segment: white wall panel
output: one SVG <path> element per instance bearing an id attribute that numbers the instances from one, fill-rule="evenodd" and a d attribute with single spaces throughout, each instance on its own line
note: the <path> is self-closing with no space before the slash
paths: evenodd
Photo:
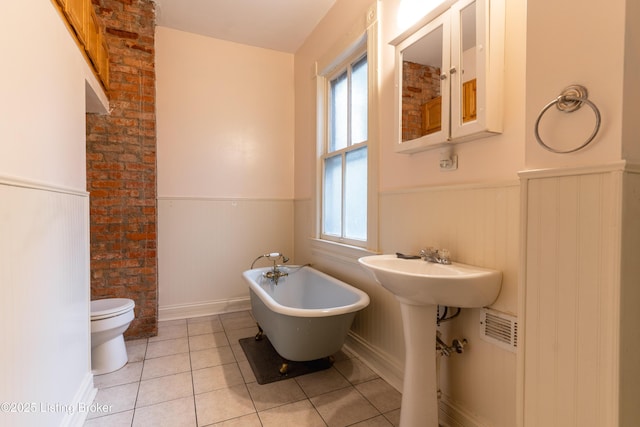
<path id="1" fill-rule="evenodd" d="M 0 298 L 0 324 L 3 328 L 0 356 L 0 402 L 37 403 L 37 410 L 33 414 L 0 412 L 0 425 L 24 426 L 57 425 L 78 415 L 78 394 L 84 386 L 93 391 L 90 370 L 89 281 L 88 222 L 88 195 L 43 187 L 31 187 L 26 184 L 0 182 Z M 74 411 L 42 411 L 39 404 L 68 405 Z"/>
<path id="2" fill-rule="evenodd" d="M 209 314 L 213 311 L 234 309 L 233 302 L 240 304 L 248 299 L 248 288 L 240 274 L 249 268 L 253 260 L 259 255 L 272 252 L 281 252 L 293 259 L 293 201 L 287 200 L 161 198 L 158 203 L 159 215 L 158 251 L 159 255 L 159 303 L 161 320 L 178 316 L 181 312 L 183 316 Z M 269 265 L 264 259 L 256 263 L 256 267 Z"/>
<path id="3" fill-rule="evenodd" d="M 620 279 L 621 173 L 616 171 L 533 178 L 525 181 L 527 206 L 526 229 L 525 327 L 524 331 L 526 355 L 524 362 L 524 426 L 593 426 L 616 425 L 617 416 L 619 283 Z"/>
<path id="4" fill-rule="evenodd" d="M 640 393 L 640 363 L 637 362 L 640 352 L 640 263 L 637 258 L 640 253 L 640 171 L 636 170 L 634 172 L 625 174 L 623 185 L 623 201 L 621 257 L 622 261 L 620 303 L 621 316 L 620 321 L 620 371 L 620 426 L 634 426 L 640 419 L 640 406 L 637 398 Z"/>

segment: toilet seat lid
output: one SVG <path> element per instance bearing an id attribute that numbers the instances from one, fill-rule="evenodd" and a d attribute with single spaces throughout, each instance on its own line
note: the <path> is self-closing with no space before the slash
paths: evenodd
<path id="1" fill-rule="evenodd" d="M 110 317 L 113 317 L 128 311 L 134 308 L 135 304 L 133 300 L 125 298 L 108 298 L 104 299 L 96 300 L 91 301 L 91 320 L 98 320 Z"/>

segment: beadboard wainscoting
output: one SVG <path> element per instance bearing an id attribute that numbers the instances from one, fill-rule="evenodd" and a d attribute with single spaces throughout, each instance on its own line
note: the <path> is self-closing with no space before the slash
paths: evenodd
<path id="1" fill-rule="evenodd" d="M 158 249 L 159 263 L 159 320 L 166 320 L 200 316 L 248 309 L 250 305 L 248 287 L 243 281 L 241 273 L 249 268 L 253 260 L 259 255 L 275 251 L 283 253 L 293 259 L 293 202 L 289 200 L 263 199 L 229 199 L 178 197 L 160 197 L 158 201 L 159 241 Z M 262 259 L 255 266 L 268 266 Z"/>
<path id="2" fill-rule="evenodd" d="M 417 253 L 421 248 L 429 245 L 449 248 L 455 261 L 498 269 L 503 272 L 502 292 L 491 308 L 513 315 L 517 315 L 520 214 L 520 184 L 516 180 L 510 182 L 403 189 L 380 192 L 380 253 Z M 453 426 L 480 427 L 484 426 L 513 427 L 516 422 L 516 354 L 480 339 L 480 309 L 464 309 L 458 318 L 439 327 L 444 339 L 449 342 L 454 338 L 465 338 L 470 342 L 464 354 L 442 359 L 441 384 L 443 395 L 440 408 L 442 420 Z M 357 315 L 347 344 L 356 354 L 391 384 L 400 389 L 404 367 L 404 346 L 401 316 L 398 301 L 378 284 L 357 262 L 357 257 L 370 254 L 365 251 L 338 249 L 313 239 L 313 201 L 296 199 L 295 208 L 296 227 L 295 234 L 296 262 L 311 262 L 316 267 L 367 292 L 371 298 L 371 305 Z"/>
<path id="3" fill-rule="evenodd" d="M 88 413 L 80 408 L 89 407 L 96 393 L 90 368 L 89 271 L 89 198 L 86 192 L 40 184 L 0 178 L 0 323 L 3 327 L 0 361 L 0 375 L 3 379 L 0 388 L 0 401 L 18 405 L 37 405 L 23 408 L 19 406 L 13 411 L 0 411 L 0 425 L 43 425 L 80 426 Z"/>
<path id="4" fill-rule="evenodd" d="M 640 177 L 638 168 L 621 163 L 593 168 L 525 172 L 521 174 L 524 209 L 524 279 L 521 304 L 524 315 L 524 350 L 522 376 L 524 394 L 522 414 L 524 427 L 545 426 L 555 427 L 624 426 L 638 425 L 637 396 L 640 390 L 637 356 L 640 346 L 637 327 L 640 323 L 638 279 L 640 275 L 637 259 L 640 248 L 640 199 Z"/>

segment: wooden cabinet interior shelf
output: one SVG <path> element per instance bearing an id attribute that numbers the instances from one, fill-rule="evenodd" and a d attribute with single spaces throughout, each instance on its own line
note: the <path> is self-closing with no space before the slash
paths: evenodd
<path id="1" fill-rule="evenodd" d="M 462 115 L 463 123 L 465 123 L 476 119 L 477 115 L 477 111 L 476 84 L 476 79 L 472 79 L 463 83 L 463 98 L 462 109 L 463 113 Z"/>
<path id="2" fill-rule="evenodd" d="M 441 130 L 441 125 L 442 121 L 441 117 L 442 103 L 442 98 L 438 96 L 423 104 L 423 117 L 422 135 L 430 134 Z"/>

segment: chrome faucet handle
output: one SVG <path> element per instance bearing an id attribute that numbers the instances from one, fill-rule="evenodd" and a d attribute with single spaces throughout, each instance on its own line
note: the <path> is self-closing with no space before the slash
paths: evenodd
<path id="1" fill-rule="evenodd" d="M 433 247 L 430 246 L 420 250 L 419 255 L 424 258 L 425 257 L 431 257 L 433 256 L 437 253 L 437 249 Z"/>
<path id="2" fill-rule="evenodd" d="M 450 256 L 451 258 L 450 251 L 447 249 L 441 249 L 437 251 L 438 258 L 440 263 L 445 264 L 450 264 L 451 262 Z"/>

